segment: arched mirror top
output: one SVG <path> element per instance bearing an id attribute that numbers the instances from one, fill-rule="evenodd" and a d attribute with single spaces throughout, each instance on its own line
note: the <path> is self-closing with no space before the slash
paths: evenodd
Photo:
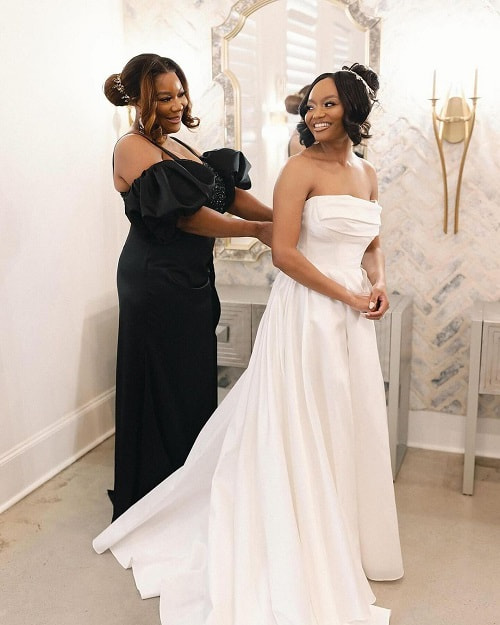
<path id="1" fill-rule="evenodd" d="M 319 73 L 326 71 L 337 71 L 344 63 L 360 62 L 369 65 L 378 73 L 380 62 L 380 18 L 368 16 L 361 10 L 359 0 L 238 0 L 232 7 L 224 23 L 212 29 L 212 79 L 222 87 L 224 95 L 224 143 L 226 147 L 242 150 L 252 163 L 253 192 L 261 200 L 269 204 L 275 179 L 287 156 L 287 144 L 298 120 L 297 115 L 287 115 L 284 104 L 285 96 L 296 93 Z M 248 241 L 226 240 L 216 243 L 216 257 L 241 260 L 254 260 L 267 248 L 253 239 Z"/>
<path id="2" fill-rule="evenodd" d="M 212 29 L 212 73 L 214 81 L 222 86 L 224 93 L 225 115 L 225 146 L 241 149 L 241 134 L 239 105 L 240 98 L 238 79 L 229 67 L 228 52 L 228 44 L 242 29 L 248 16 L 264 6 L 281 0 L 240 0 L 233 5 L 225 22 Z M 380 59 L 380 18 L 367 16 L 360 8 L 358 0 L 321 0 L 343 8 L 355 26 L 367 33 L 367 62 L 375 71 L 379 73 Z"/>

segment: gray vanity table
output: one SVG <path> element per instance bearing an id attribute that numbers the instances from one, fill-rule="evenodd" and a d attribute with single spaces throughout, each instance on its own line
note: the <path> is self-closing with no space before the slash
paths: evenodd
<path id="1" fill-rule="evenodd" d="M 472 312 L 470 347 L 470 363 L 465 438 L 465 447 L 463 481 L 463 494 L 472 495 L 474 487 L 475 453 L 478 407 L 478 394 L 500 395 L 500 302 L 486 302 L 480 301 L 475 303 Z"/>
<path id="2" fill-rule="evenodd" d="M 393 477 L 395 479 L 400 468 L 407 448 L 410 386 L 413 309 L 411 297 L 397 294 L 390 294 L 390 308 L 381 321 L 375 323 L 377 342 L 383 378 L 386 388 L 386 400 L 387 404 L 389 439 Z"/>
<path id="3" fill-rule="evenodd" d="M 389 436 L 393 477 L 396 478 L 406 450 L 408 427 L 412 319 L 412 302 L 410 297 L 392 294 L 390 298 L 391 308 L 381 321 L 376 323 L 377 341 L 383 377 L 386 387 Z M 229 286 L 219 284 L 217 288 L 221 302 L 221 318 L 217 329 L 218 341 L 218 365 L 245 368 L 248 364 L 259 322 L 265 309 L 270 291 L 270 287 Z"/>
<path id="4" fill-rule="evenodd" d="M 221 303 L 221 316 L 217 329 L 218 351 L 218 365 L 246 368 L 253 346 L 258 326 L 265 309 L 271 289 L 267 287 L 244 286 L 234 285 L 217 285 L 217 289 Z"/>

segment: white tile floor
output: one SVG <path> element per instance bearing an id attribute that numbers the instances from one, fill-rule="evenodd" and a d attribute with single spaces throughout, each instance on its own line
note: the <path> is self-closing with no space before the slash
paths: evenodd
<path id="1" fill-rule="evenodd" d="M 8 625 L 159 625 L 158 599 L 142 601 L 136 591 L 131 573 L 121 568 L 109 553 L 97 557 L 91 547 L 91 539 L 108 524 L 111 510 L 105 491 L 112 483 L 113 439 L 109 439 L 97 448 L 0 516 L 0 624 Z M 406 573 L 402 580 L 389 583 L 373 583 L 379 605 L 392 608 L 391 625 L 500 625 L 500 461 L 481 461 L 476 471 L 476 489 L 473 498 L 461 495 L 462 455 L 409 449 L 396 483 L 396 492 Z"/>

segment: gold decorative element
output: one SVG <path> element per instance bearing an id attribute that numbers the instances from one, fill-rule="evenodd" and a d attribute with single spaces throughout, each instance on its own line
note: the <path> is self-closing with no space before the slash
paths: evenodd
<path id="1" fill-rule="evenodd" d="M 474 126 L 476 107 L 478 98 L 477 91 L 478 72 L 476 68 L 474 80 L 474 90 L 473 95 L 470 99 L 472 103 L 472 109 L 466 99 L 463 95 L 446 98 L 439 114 L 436 110 L 436 105 L 439 99 L 436 95 L 436 70 L 433 76 L 432 108 L 433 128 L 439 152 L 443 179 L 444 203 L 443 232 L 448 233 L 448 191 L 447 172 L 443 144 L 444 140 L 451 144 L 464 142 L 457 182 L 454 212 L 454 234 L 458 233 L 460 196 L 464 165 Z"/>
<path id="2" fill-rule="evenodd" d="M 224 142 L 226 147 L 241 149 L 242 140 L 241 109 L 241 91 L 238 79 L 229 68 L 228 55 L 228 44 L 240 32 L 249 16 L 259 9 L 278 0 L 237 0 L 232 6 L 224 23 L 212 28 L 212 75 L 214 82 L 222 87 L 224 94 Z M 343 8 L 355 27 L 366 33 L 367 57 L 366 61 L 378 74 L 380 61 L 381 19 L 364 14 L 359 5 L 359 0 L 323 0 Z M 215 257 L 230 260 L 256 261 L 269 248 L 256 239 L 252 239 L 243 246 L 236 244 L 230 238 L 216 240 Z"/>

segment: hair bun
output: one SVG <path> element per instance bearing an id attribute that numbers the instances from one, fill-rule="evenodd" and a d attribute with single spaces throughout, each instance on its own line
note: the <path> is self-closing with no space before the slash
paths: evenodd
<path id="1" fill-rule="evenodd" d="M 123 85 L 121 83 L 120 74 L 116 73 L 109 76 L 106 80 L 104 84 L 103 90 L 106 97 L 110 102 L 116 106 L 127 106 L 129 99 L 125 92 Z"/>
<path id="2" fill-rule="evenodd" d="M 376 72 L 369 67 L 359 63 L 354 63 L 349 67 L 345 65 L 342 69 L 354 72 L 362 78 L 373 92 L 375 96 L 379 88 L 379 80 Z"/>
<path id="3" fill-rule="evenodd" d="M 285 108 L 288 113 L 291 114 L 297 115 L 299 111 L 299 106 L 302 100 L 302 98 L 297 94 L 288 95 L 285 99 Z"/>
<path id="4" fill-rule="evenodd" d="M 303 99 L 309 88 L 309 85 L 306 85 L 297 92 L 293 94 L 289 95 L 285 98 L 285 107 L 288 113 L 290 114 L 299 115 L 299 107 Z"/>

